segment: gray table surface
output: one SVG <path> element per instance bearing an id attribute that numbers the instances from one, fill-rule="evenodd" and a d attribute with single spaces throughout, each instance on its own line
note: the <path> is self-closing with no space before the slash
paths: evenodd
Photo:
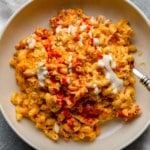
<path id="1" fill-rule="evenodd" d="M 21 139 L 16 134 L 10 127 L 5 120 L 1 112 L 0 113 L 0 150 L 32 150 L 34 149 L 27 144 Z M 3 28 L 9 17 L 13 14 L 15 10 L 21 6 L 26 0 L 0 0 L 0 33 L 1 33 Z M 145 132 L 136 140 L 131 144 L 124 149 L 125 150 L 150 150 L 150 125 Z M 150 19 L 150 0 L 130 0 L 132 1 L 144 12 L 146 16 Z"/>

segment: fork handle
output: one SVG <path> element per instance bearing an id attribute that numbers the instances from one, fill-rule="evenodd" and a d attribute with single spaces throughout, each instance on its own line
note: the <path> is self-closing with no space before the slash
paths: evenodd
<path id="1" fill-rule="evenodd" d="M 150 91 L 150 78 L 144 75 L 143 76 L 140 80 L 140 82 L 144 84 L 149 91 Z"/>
<path id="2" fill-rule="evenodd" d="M 135 68 L 133 68 L 133 72 L 139 79 L 142 84 L 145 85 L 145 86 L 150 92 L 150 78 L 148 76 L 144 75 L 139 71 Z"/>

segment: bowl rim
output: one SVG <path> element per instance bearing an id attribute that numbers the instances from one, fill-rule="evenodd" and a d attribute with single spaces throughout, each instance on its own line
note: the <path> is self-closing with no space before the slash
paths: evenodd
<path id="1" fill-rule="evenodd" d="M 8 124 L 11 129 L 27 144 L 31 146 L 33 148 L 34 148 L 38 149 L 37 145 L 36 145 L 29 140 L 25 138 L 24 137 L 21 133 L 17 131 L 17 129 L 13 124 L 8 118 L 4 112 L 4 109 L 0 103 L 0 112 L 1 110 L 3 117 L 4 115 L 4 118 Z M 33 2 L 35 1 L 33 0 L 29 0 L 27 1 L 13 13 L 6 23 L 1 33 L 0 34 L 0 42 L 1 40 L 2 39 L 4 34 L 8 27 L 11 22 L 20 12 L 21 11 Z M 150 21 L 143 11 L 133 2 L 130 0 L 122 0 L 128 4 L 126 5 L 130 5 L 132 8 L 133 9 L 141 15 L 141 16 L 149 27 L 150 27 Z M 125 145 L 120 146 L 119 150 L 120 149 L 122 149 L 128 146 L 142 135 L 145 130 L 147 129 L 150 124 L 150 119 L 145 125 L 142 130 L 141 129 L 139 133 L 134 136 L 132 136 L 134 137 L 127 142 L 123 144 Z"/>
<path id="2" fill-rule="evenodd" d="M 3 28 L 1 33 L 0 34 L 0 40 L 1 40 L 5 32 L 5 31 L 13 19 L 14 17 L 15 19 L 15 17 L 22 9 L 26 7 L 35 0 L 27 0 L 27 1 L 23 3 L 20 7 L 16 9 L 13 13 L 8 19 L 6 22 L 7 23 L 3 26 L 5 27 Z"/>

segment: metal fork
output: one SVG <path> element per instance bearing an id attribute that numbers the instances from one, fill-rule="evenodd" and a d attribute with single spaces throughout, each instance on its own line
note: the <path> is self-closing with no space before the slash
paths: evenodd
<path id="1" fill-rule="evenodd" d="M 135 75 L 140 81 L 144 86 L 145 84 L 145 86 L 150 92 L 150 78 L 148 76 L 144 75 L 139 71 L 137 69 L 133 68 L 133 72 Z"/>

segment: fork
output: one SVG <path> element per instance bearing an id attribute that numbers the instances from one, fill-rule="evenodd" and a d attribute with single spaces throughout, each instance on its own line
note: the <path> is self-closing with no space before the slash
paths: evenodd
<path id="1" fill-rule="evenodd" d="M 135 76 L 139 79 L 142 84 L 145 85 L 145 86 L 150 92 L 150 78 L 148 76 L 144 75 L 139 71 L 135 68 L 133 68 L 133 72 Z"/>

